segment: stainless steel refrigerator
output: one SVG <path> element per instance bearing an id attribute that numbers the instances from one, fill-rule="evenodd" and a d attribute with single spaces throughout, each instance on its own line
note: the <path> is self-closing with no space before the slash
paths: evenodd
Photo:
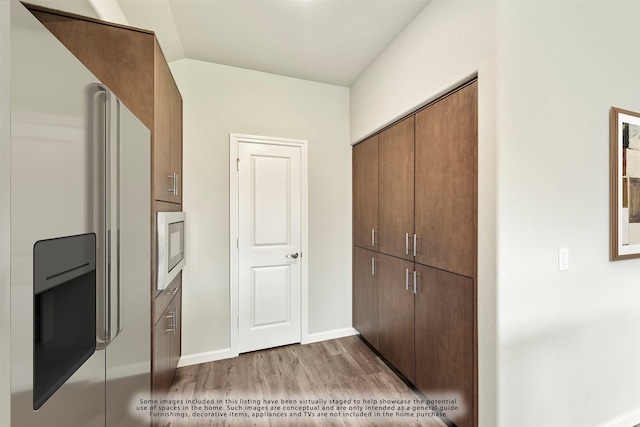
<path id="1" fill-rule="evenodd" d="M 149 425 L 149 417 L 135 411 L 137 400 L 150 396 L 150 133 L 145 126 L 18 2 L 11 0 L 11 43 L 11 120 L 11 426 L 122 426 Z"/>

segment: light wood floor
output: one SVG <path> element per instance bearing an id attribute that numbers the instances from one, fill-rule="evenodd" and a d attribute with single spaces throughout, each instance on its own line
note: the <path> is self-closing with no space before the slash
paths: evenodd
<path id="1" fill-rule="evenodd" d="M 182 417 L 156 419 L 155 425 L 165 427 L 188 426 L 419 426 L 446 427 L 440 419 L 431 415 L 414 392 L 391 371 L 357 336 L 343 338 L 305 345 L 293 345 L 244 354 L 238 357 L 178 369 L 168 399 L 181 401 Z M 234 418 L 227 414 L 241 412 L 252 413 L 246 410 L 248 405 L 255 415 L 263 410 L 252 406 L 268 406 L 266 399 L 270 401 L 277 400 L 281 409 L 276 413 L 287 414 L 287 419 L 274 416 Z M 383 399 L 395 401 L 401 399 L 411 402 L 408 406 L 418 405 L 419 419 L 411 409 L 404 411 L 396 405 L 392 411 L 381 408 Z M 218 406 L 218 410 L 208 409 L 187 410 L 190 405 L 186 400 L 193 399 L 208 399 L 212 402 L 209 407 Z M 378 407 L 368 409 L 364 399 L 376 399 Z M 332 399 L 345 401 L 340 409 L 330 403 Z M 294 408 L 287 409 L 291 404 L 282 404 L 282 398 L 294 402 Z M 305 416 L 302 406 L 308 406 L 307 414 L 312 413 L 313 417 Z M 238 403 L 229 405 L 225 399 L 236 399 Z M 223 411 L 227 416 L 214 416 Z M 195 418 L 194 411 L 202 416 Z M 320 404 L 322 398 L 328 403 Z M 275 411 L 267 410 L 272 416 Z M 385 413 L 394 415 L 384 417 Z"/>

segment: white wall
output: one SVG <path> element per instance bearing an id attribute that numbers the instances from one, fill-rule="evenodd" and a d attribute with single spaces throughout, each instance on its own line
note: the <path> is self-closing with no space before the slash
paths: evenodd
<path id="1" fill-rule="evenodd" d="M 10 188 L 9 184 L 10 170 L 10 49 L 10 2 L 0 1 L 0 426 L 8 426 L 10 422 L 10 326 L 10 248 L 9 244 L 10 222 Z"/>
<path id="2" fill-rule="evenodd" d="M 479 412 L 480 426 L 496 427 L 496 272 L 495 268 L 496 186 L 496 124 L 495 120 L 496 100 L 495 38 L 496 3 L 486 1 L 442 1 L 434 0 L 378 58 L 354 84 L 351 89 L 351 141 L 358 141 L 411 110 L 451 88 L 477 72 L 479 79 L 479 276 L 478 284 L 479 326 Z"/>
<path id="3" fill-rule="evenodd" d="M 635 413 L 619 426 L 640 424 L 640 260 L 609 262 L 609 110 L 611 105 L 640 112 L 640 37 L 637 31 L 640 2 L 531 2 L 505 2 L 500 10 L 499 77 L 498 209 L 499 323 L 499 417 L 501 426 L 595 426 L 627 413 Z M 570 270 L 558 271 L 558 247 L 570 248 Z"/>
<path id="4" fill-rule="evenodd" d="M 351 328 L 351 150 L 349 144 L 349 88 L 335 86 L 192 60 L 184 59 L 169 64 L 184 101 L 183 158 L 183 203 L 188 219 L 186 240 L 188 259 L 183 275 L 183 361 L 222 355 L 230 347 L 229 302 L 229 133 L 238 133 L 307 140 L 309 168 L 309 253 L 304 255 L 308 262 L 309 282 L 309 334 Z"/>

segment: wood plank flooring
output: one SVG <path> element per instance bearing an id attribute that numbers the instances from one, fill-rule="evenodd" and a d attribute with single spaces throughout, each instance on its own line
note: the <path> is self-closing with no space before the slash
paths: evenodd
<path id="1" fill-rule="evenodd" d="M 154 426 L 168 427 L 187 426 L 414 426 L 445 427 L 444 423 L 425 407 L 416 394 L 403 382 L 356 336 L 305 345 L 292 345 L 244 354 L 236 358 L 179 368 L 167 399 L 175 401 L 180 410 L 173 413 L 173 417 L 155 418 Z M 407 410 L 399 407 L 398 400 L 409 402 Z M 194 410 L 192 399 L 198 399 Z M 202 405 L 204 398 L 210 403 Z"/>

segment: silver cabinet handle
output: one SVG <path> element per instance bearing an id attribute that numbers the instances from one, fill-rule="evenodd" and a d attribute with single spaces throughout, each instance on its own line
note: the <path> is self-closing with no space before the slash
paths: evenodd
<path id="1" fill-rule="evenodd" d="M 168 193 L 175 194 L 175 183 L 176 175 L 174 172 L 172 175 L 168 175 L 167 178 L 171 180 L 172 183 L 170 187 L 166 190 Z"/>
<path id="2" fill-rule="evenodd" d="M 375 229 L 372 228 L 371 233 L 371 245 L 374 246 L 375 246 Z"/>
<path id="3" fill-rule="evenodd" d="M 176 328 L 176 311 L 174 310 L 167 315 L 166 318 L 169 319 L 169 328 L 165 330 L 165 332 L 169 332 L 173 334 L 175 334 Z"/>
<path id="4" fill-rule="evenodd" d="M 415 258 L 416 254 L 416 244 L 417 238 L 415 233 L 414 232 L 413 239 L 413 255 Z"/>
<path id="5" fill-rule="evenodd" d="M 406 269 L 405 286 L 406 290 L 410 289 L 409 288 L 409 269 Z"/>
<path id="6" fill-rule="evenodd" d="M 291 254 L 287 254 L 286 257 L 287 258 L 297 259 L 299 256 L 299 254 L 298 253 L 295 253 Z"/>
<path id="7" fill-rule="evenodd" d="M 175 334 L 179 327 L 178 323 L 179 321 L 179 317 L 177 316 L 177 312 L 178 308 L 174 309 L 174 321 L 173 334 Z"/>
<path id="8" fill-rule="evenodd" d="M 405 251 L 408 256 L 409 253 L 409 242 L 408 244 L 409 238 L 409 233 L 406 233 L 405 244 Z"/>
<path id="9" fill-rule="evenodd" d="M 418 293 L 417 292 L 417 275 L 418 277 L 417 271 L 414 270 L 413 274 L 414 294 Z"/>
<path id="10" fill-rule="evenodd" d="M 380 271 L 381 270 L 376 270 L 375 267 L 376 262 L 375 257 L 372 257 L 372 275 L 375 275 L 375 273 Z"/>
<path id="11" fill-rule="evenodd" d="M 167 178 L 170 179 L 172 183 L 170 189 L 169 187 L 166 191 L 174 195 L 178 195 L 179 193 L 179 189 L 178 191 L 179 185 L 179 175 L 175 172 L 173 172 L 172 175 L 168 175 Z"/>
<path id="12" fill-rule="evenodd" d="M 172 330 L 172 334 L 174 334 L 176 333 L 177 325 L 177 319 L 178 321 L 177 314 L 177 309 L 174 309 L 173 312 L 173 319 Z"/>

